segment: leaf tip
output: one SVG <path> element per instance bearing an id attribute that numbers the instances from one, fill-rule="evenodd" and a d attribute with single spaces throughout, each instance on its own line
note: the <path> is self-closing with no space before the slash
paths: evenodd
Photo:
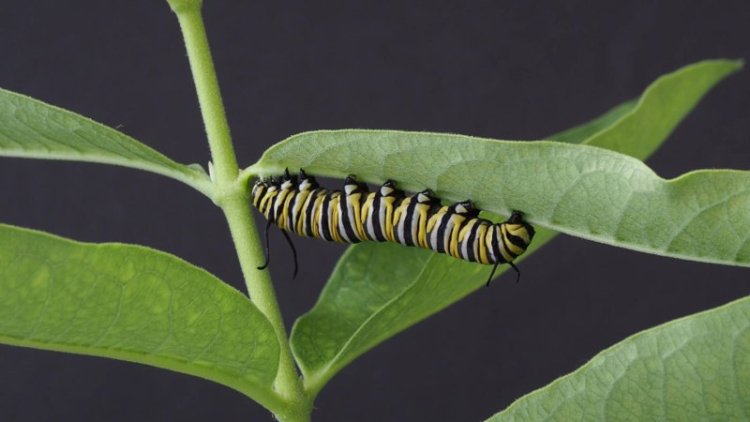
<path id="1" fill-rule="evenodd" d="M 728 67 L 728 74 L 734 73 L 740 70 L 744 67 L 745 62 L 744 58 L 721 58 L 723 59 L 706 60 L 706 62 L 711 62 L 724 65 Z"/>

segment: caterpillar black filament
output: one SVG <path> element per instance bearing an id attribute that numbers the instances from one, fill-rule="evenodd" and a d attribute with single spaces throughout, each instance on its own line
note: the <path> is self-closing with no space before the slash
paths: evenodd
<path id="1" fill-rule="evenodd" d="M 428 190 L 409 196 L 396 188 L 394 181 L 386 181 L 376 192 L 370 192 L 366 184 L 358 182 L 351 176 L 346 178 L 343 192 L 321 188 L 313 177 L 300 170 L 299 178 L 286 171 L 283 177 L 257 180 L 252 190 L 252 203 L 266 217 L 266 244 L 268 249 L 268 231 L 271 223 L 277 225 L 291 243 L 287 231 L 310 237 L 345 243 L 357 243 L 363 241 L 391 242 L 424 248 L 465 260 L 494 266 L 487 282 L 489 284 L 499 264 L 508 263 L 521 276 L 513 260 L 525 252 L 535 233 L 533 227 L 524 221 L 520 212 L 514 211 L 507 221 L 496 224 L 479 217 L 479 211 L 469 200 L 445 206 Z M 295 257 L 295 276 L 296 272 L 296 252 L 292 246 Z M 268 254 L 266 264 L 259 269 L 268 266 Z"/>

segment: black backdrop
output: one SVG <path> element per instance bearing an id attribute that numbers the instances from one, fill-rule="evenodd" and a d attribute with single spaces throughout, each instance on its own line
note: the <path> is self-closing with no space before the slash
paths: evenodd
<path id="1" fill-rule="evenodd" d="M 359 127 L 453 132 L 504 139 L 536 139 L 587 120 L 640 92 L 659 75 L 704 58 L 748 58 L 750 9 L 745 2 L 560 2 L 544 5 L 529 1 L 406 2 L 252 2 L 205 0 L 206 20 L 241 165 L 251 164 L 267 146 L 297 132 L 313 129 Z M 316 420 L 479 420 L 503 408 L 516 398 L 580 366 L 600 350 L 640 330 L 680 316 L 707 309 L 750 293 L 747 270 L 661 258 L 562 236 L 523 264 L 524 282 L 516 286 L 507 277 L 376 348 L 338 374 L 319 397 L 314 416 Z M 207 163 L 208 153 L 178 26 L 165 1 L 60 1 L 5 0 L 0 11 L 0 85 L 75 111 L 122 130 L 180 162 Z M 152 246 L 184 257 L 242 289 L 240 274 L 221 213 L 201 195 L 169 179 L 132 170 L 99 165 L 2 159 L 0 163 L 0 221 L 45 230 L 84 241 L 122 241 Z M 270 420 L 265 410 L 234 391 L 197 378 L 118 361 L 0 346 L 0 417 L 4 420 Z M 669 178 L 697 167 L 750 168 L 750 72 L 744 71 L 716 87 L 648 163 L 661 175 Z M 303 276 L 291 283 L 286 266 L 272 267 L 287 324 L 312 306 L 342 247 L 309 240 L 297 240 Z M 291 258 L 278 236 L 273 250 L 277 264 Z"/>

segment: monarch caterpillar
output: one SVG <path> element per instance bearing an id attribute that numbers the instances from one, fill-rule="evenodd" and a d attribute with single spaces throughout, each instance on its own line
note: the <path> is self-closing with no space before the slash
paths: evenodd
<path id="1" fill-rule="evenodd" d="M 358 243 L 362 241 L 392 242 L 410 246 L 417 246 L 465 260 L 494 266 L 487 282 L 489 284 L 499 264 L 507 263 L 520 275 L 519 269 L 511 262 L 526 250 L 534 235 L 534 228 L 524 221 L 520 212 L 514 211 L 508 220 L 497 224 L 479 217 L 480 210 L 467 200 L 444 207 L 429 189 L 410 196 L 398 189 L 393 181 L 388 180 L 376 191 L 370 192 L 366 184 L 358 182 L 352 175 L 346 178 L 343 191 L 322 189 L 313 177 L 300 170 L 299 178 L 287 170 L 283 177 L 262 179 L 255 182 L 251 193 L 253 204 L 266 218 L 266 263 L 258 269 L 266 268 L 269 262 L 268 249 L 268 232 L 271 224 L 277 225 L 291 245 L 295 261 L 294 276 L 297 272 L 296 252 L 287 231 L 310 237 L 345 243 Z"/>

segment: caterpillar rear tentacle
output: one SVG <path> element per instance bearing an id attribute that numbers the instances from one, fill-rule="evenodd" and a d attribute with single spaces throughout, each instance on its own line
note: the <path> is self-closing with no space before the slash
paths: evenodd
<path id="1" fill-rule="evenodd" d="M 388 180 L 374 192 L 369 191 L 367 185 L 357 181 L 354 176 L 347 176 L 342 191 L 322 189 L 313 177 L 300 170 L 299 177 L 291 175 L 287 169 L 281 178 L 261 179 L 255 182 L 252 191 L 253 205 L 267 218 L 266 245 L 268 245 L 268 228 L 271 223 L 280 228 L 289 242 L 294 256 L 296 277 L 297 271 L 297 253 L 287 233 L 291 231 L 300 235 L 345 243 L 358 243 L 363 241 L 390 242 L 425 248 L 460 259 L 493 266 L 486 285 L 490 283 L 499 264 L 508 263 L 517 273 L 516 282 L 520 281 L 520 271 L 512 261 L 525 252 L 535 233 L 534 228 L 524 220 L 522 212 L 514 211 L 508 220 L 497 224 L 479 217 L 480 210 L 467 200 L 446 206 L 428 189 L 410 196 L 396 188 L 395 182 Z M 269 265 L 268 246 L 266 250 L 266 262 L 261 269 Z"/>

